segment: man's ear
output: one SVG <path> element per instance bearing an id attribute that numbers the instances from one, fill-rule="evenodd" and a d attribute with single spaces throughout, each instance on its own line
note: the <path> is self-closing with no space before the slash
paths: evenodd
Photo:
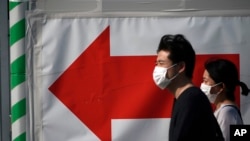
<path id="1" fill-rule="evenodd" d="M 179 69 L 179 73 L 181 73 L 185 71 L 186 67 L 186 66 L 185 62 L 181 61 L 183 62 L 179 62 L 178 65 Z"/>

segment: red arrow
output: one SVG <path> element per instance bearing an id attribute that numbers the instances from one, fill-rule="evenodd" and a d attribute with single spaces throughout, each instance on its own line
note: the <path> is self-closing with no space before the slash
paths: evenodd
<path id="1" fill-rule="evenodd" d="M 170 113 L 172 104 L 173 96 L 165 91 L 162 91 L 158 88 L 155 85 L 152 78 L 152 73 L 156 56 L 133 56 L 111 57 L 110 54 L 110 31 L 108 26 L 96 39 L 68 68 L 51 86 L 49 90 L 63 103 L 86 125 L 103 141 L 111 141 L 111 119 L 144 118 L 155 118 L 170 117 Z"/>
<path id="2" fill-rule="evenodd" d="M 110 57 L 110 31 L 108 26 L 96 39 L 68 68 L 51 86 L 49 90 L 63 103 L 91 130 L 103 141 L 111 141 L 111 119 L 126 119 L 130 118 L 134 119 L 139 118 L 162 118 L 170 117 L 173 100 L 173 96 L 166 91 L 161 91 L 154 83 L 152 77 L 152 73 L 156 56 L 130 56 Z M 195 69 L 194 77 L 198 77 L 194 81 L 199 86 L 202 79 L 203 66 L 203 62 L 199 62 L 211 56 L 198 56 L 197 62 L 201 64 L 200 67 Z"/>

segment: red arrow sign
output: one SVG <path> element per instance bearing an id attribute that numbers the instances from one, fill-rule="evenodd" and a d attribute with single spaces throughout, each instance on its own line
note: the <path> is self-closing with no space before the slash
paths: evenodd
<path id="1" fill-rule="evenodd" d="M 51 86 L 49 90 L 61 101 L 86 125 L 103 141 L 111 141 L 111 119 L 115 119 L 120 118 L 124 119 L 131 118 L 133 119 L 138 118 L 149 118 L 170 117 L 170 114 L 173 97 L 171 94 L 166 94 L 166 91 L 162 91 L 158 88 L 155 85 L 152 78 L 152 73 L 156 56 L 134 56 L 110 57 L 110 32 L 108 26 L 100 35 L 69 67 Z"/>
<path id="2" fill-rule="evenodd" d="M 103 141 L 111 141 L 111 119 L 161 118 L 170 117 L 173 100 L 173 96 L 166 91 L 161 91 L 154 83 L 152 77 L 152 73 L 156 56 L 133 56 L 111 57 L 110 54 L 110 31 L 108 26 L 96 39 L 68 68 L 51 86 L 49 90 L 63 103 L 91 130 Z M 198 80 L 202 80 L 201 71 L 200 71 Z"/>

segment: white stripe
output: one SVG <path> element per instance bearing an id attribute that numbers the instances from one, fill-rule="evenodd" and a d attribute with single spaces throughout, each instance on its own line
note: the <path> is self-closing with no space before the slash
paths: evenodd
<path id="1" fill-rule="evenodd" d="M 17 58 L 21 56 L 25 53 L 24 44 L 24 38 L 23 38 L 10 47 L 10 61 L 11 63 L 17 59 Z"/>
<path id="2" fill-rule="evenodd" d="M 16 23 L 22 19 L 24 19 L 25 15 L 25 4 L 27 3 L 21 3 L 21 4 L 17 6 L 13 9 L 11 10 L 9 14 L 11 15 L 9 15 L 10 17 L 10 24 L 9 26 L 11 27 Z"/>
<path id="3" fill-rule="evenodd" d="M 26 81 L 22 83 L 14 88 L 11 92 L 11 107 L 18 102 L 25 98 L 26 95 L 24 94 L 26 93 L 25 88 L 26 84 L 25 86 Z"/>
<path id="4" fill-rule="evenodd" d="M 112 119 L 111 123 L 112 125 L 112 141 L 161 141 L 167 139 L 168 139 L 169 126 L 170 122 L 170 118 L 148 118 L 146 119 Z"/>
<path id="5" fill-rule="evenodd" d="M 23 38 L 21 39 L 14 44 L 10 47 L 10 61 L 11 63 L 17 59 L 19 57 L 24 54 L 25 54 L 24 44 L 25 44 L 24 40 L 26 39 Z"/>
<path id="6" fill-rule="evenodd" d="M 30 0 L 9 0 L 9 2 L 28 2 Z"/>
<path id="7" fill-rule="evenodd" d="M 249 42 L 246 39 L 248 32 L 249 34 L 248 28 L 244 28 L 244 26 L 238 26 L 245 24 L 241 21 L 250 22 L 250 17 L 241 17 L 243 18 L 235 17 L 230 18 L 226 17 L 181 17 L 171 18 L 149 17 L 147 18 L 127 18 L 113 19 L 109 21 L 110 25 L 110 46 L 111 56 L 135 56 L 156 55 L 156 50 L 158 46 L 160 40 L 163 35 L 168 34 L 181 34 L 185 35 L 187 39 L 191 42 L 197 54 L 224 54 L 239 53 L 243 43 L 245 44 Z"/>
<path id="8" fill-rule="evenodd" d="M 19 136 L 23 133 L 26 132 L 26 116 L 24 116 L 20 118 L 12 124 L 12 139 L 14 139 Z"/>

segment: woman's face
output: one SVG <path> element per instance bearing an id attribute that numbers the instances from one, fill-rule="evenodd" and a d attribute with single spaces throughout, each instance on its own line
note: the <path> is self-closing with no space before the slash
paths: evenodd
<path id="1" fill-rule="evenodd" d="M 210 93 L 213 94 L 214 94 L 218 93 L 221 88 L 221 87 L 222 86 L 218 85 L 215 84 L 217 84 L 210 76 L 208 71 L 206 69 L 203 74 L 203 83 L 210 86 L 213 86 L 211 89 Z M 215 87 L 214 84 L 215 86 L 216 85 Z"/>
<path id="2" fill-rule="evenodd" d="M 205 84 L 210 86 L 215 85 L 215 82 L 214 81 L 210 76 L 207 70 L 205 70 L 203 74 L 203 83 L 205 83 Z"/>

